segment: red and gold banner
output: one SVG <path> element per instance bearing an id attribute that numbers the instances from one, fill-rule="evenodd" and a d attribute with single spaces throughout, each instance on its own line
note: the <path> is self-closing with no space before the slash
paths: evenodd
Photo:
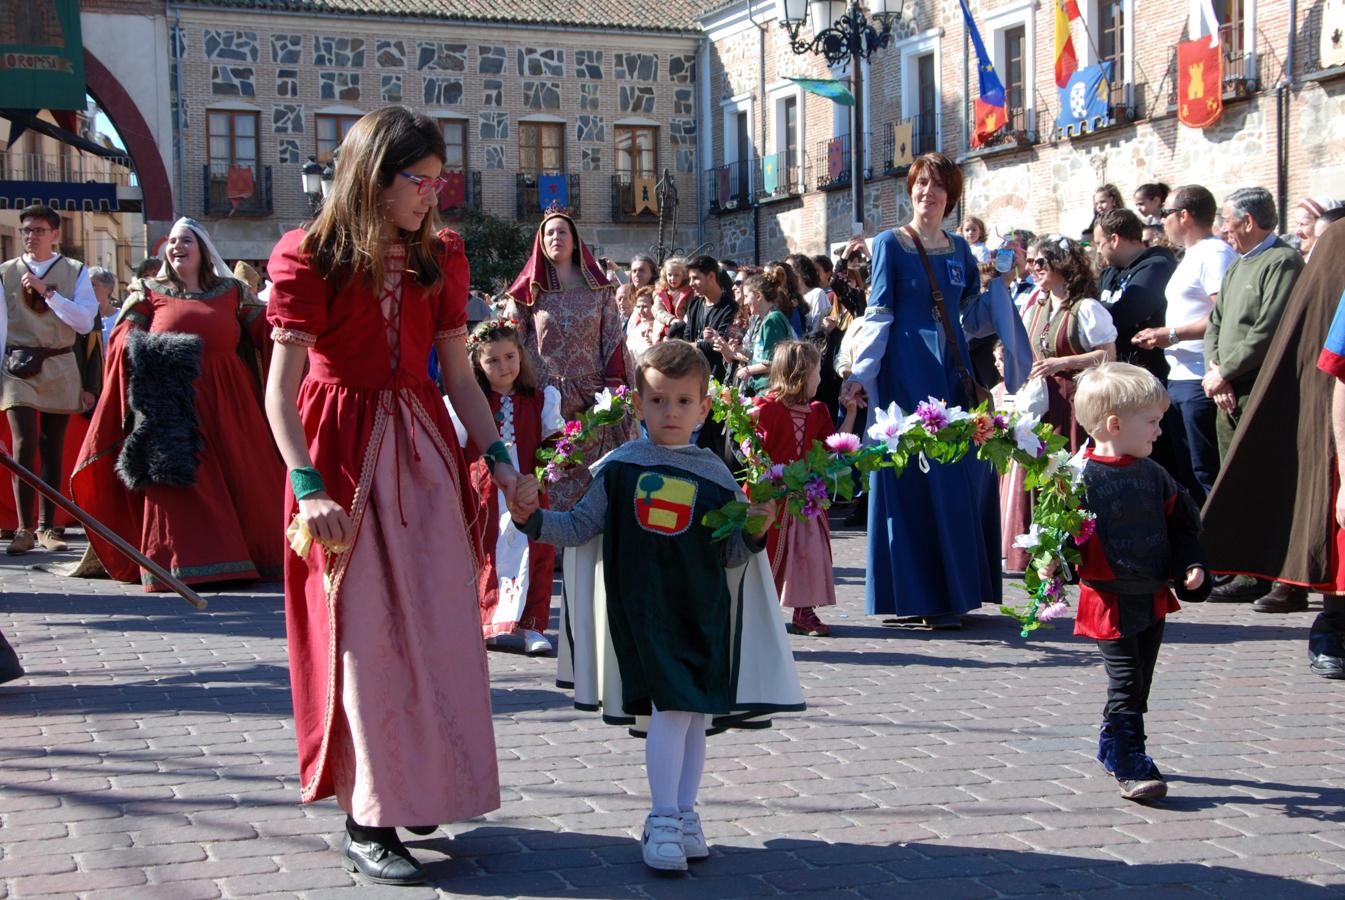
<path id="1" fill-rule="evenodd" d="M 1222 113 L 1223 57 L 1221 43 L 1206 36 L 1193 40 L 1179 43 L 1177 47 L 1177 115 L 1181 123 L 1193 128 L 1205 128 L 1216 122 Z"/>

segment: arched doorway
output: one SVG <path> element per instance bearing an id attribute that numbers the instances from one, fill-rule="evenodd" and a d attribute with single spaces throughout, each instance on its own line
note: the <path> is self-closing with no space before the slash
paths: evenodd
<path id="1" fill-rule="evenodd" d="M 135 102 L 112 72 L 85 47 L 84 54 L 87 92 L 92 96 L 114 124 L 132 161 L 142 193 L 143 211 L 151 242 L 160 230 L 167 230 L 174 218 L 173 185 L 152 131 Z"/>

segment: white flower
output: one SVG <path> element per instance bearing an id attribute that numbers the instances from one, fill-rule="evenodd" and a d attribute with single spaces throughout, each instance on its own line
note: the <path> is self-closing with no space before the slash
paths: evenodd
<path id="1" fill-rule="evenodd" d="M 889 406 L 886 410 L 879 408 L 875 409 L 875 422 L 867 431 L 869 438 L 877 442 L 885 443 L 890 451 L 898 450 L 901 435 L 911 428 L 911 421 L 894 401 Z"/>
<path id="2" fill-rule="evenodd" d="M 1069 467 L 1071 460 L 1070 456 L 1067 450 L 1061 450 L 1049 456 L 1040 477 L 1044 480 L 1053 477 L 1064 468 L 1065 470 Z"/>
<path id="3" fill-rule="evenodd" d="M 594 407 L 596 410 L 605 411 L 611 409 L 617 401 L 609 388 L 604 387 L 602 391 L 594 394 L 595 403 Z"/>
<path id="4" fill-rule="evenodd" d="M 1033 457 L 1039 457 L 1045 448 L 1043 442 L 1033 429 L 1038 425 L 1038 418 L 1034 416 L 1021 416 L 1014 421 L 1013 428 L 1013 439 L 1018 448 Z"/>
<path id="5" fill-rule="evenodd" d="M 1030 525 L 1029 531 L 1014 538 L 1013 547 L 1028 551 L 1036 550 L 1041 544 L 1041 527 L 1035 523 Z"/>
<path id="6" fill-rule="evenodd" d="M 1077 488 L 1083 483 L 1084 469 L 1086 465 L 1085 453 L 1089 446 L 1089 441 L 1085 439 L 1085 442 L 1073 456 L 1069 458 L 1066 467 L 1068 470 L 1072 486 Z"/>

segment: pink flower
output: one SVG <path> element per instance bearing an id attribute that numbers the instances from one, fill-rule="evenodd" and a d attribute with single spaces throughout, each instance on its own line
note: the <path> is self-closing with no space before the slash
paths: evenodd
<path id="1" fill-rule="evenodd" d="M 949 424 L 948 410 L 940 404 L 926 401 L 918 404 L 915 410 L 914 414 L 930 434 L 936 434 Z"/>
<path id="2" fill-rule="evenodd" d="M 1068 610 L 1068 604 L 1061 599 L 1051 604 L 1038 610 L 1036 617 L 1039 621 L 1049 621 L 1058 617 Z"/>
<path id="3" fill-rule="evenodd" d="M 805 487 L 805 502 L 802 510 L 808 517 L 815 518 L 823 514 L 826 508 L 828 496 L 824 481 L 820 478 L 812 478 Z"/>
<path id="4" fill-rule="evenodd" d="M 614 396 L 620 399 L 623 399 L 629 394 L 630 390 L 627 385 L 621 384 L 613 392 Z"/>
<path id="5" fill-rule="evenodd" d="M 860 449 L 861 443 L 857 435 L 843 432 L 839 432 L 826 437 L 824 444 L 830 451 L 841 453 L 851 453 L 856 452 Z"/>
<path id="6" fill-rule="evenodd" d="M 554 448 L 556 455 L 564 457 L 570 455 L 574 450 L 574 443 L 568 438 L 559 438 Z"/>
<path id="7" fill-rule="evenodd" d="M 767 478 L 772 481 L 779 481 L 783 480 L 784 468 L 784 464 L 773 464 L 767 472 Z"/>
<path id="8" fill-rule="evenodd" d="M 1096 533 L 1096 518 L 1092 516 L 1083 517 L 1078 533 L 1074 536 L 1076 544 L 1081 545 L 1087 542 Z"/>
<path id="9" fill-rule="evenodd" d="M 975 429 L 972 438 L 974 444 L 979 445 L 983 444 L 993 436 L 996 429 L 994 420 L 988 415 L 984 413 L 980 413 L 973 416 L 973 421 Z"/>
<path id="10" fill-rule="evenodd" d="M 544 472 L 544 477 L 547 482 L 553 483 L 559 480 L 562 474 L 560 466 L 555 462 L 549 462 L 546 466 Z"/>
<path id="11" fill-rule="evenodd" d="M 583 433 L 583 425 L 578 421 L 567 421 L 564 427 L 564 434 L 568 437 L 576 437 Z"/>

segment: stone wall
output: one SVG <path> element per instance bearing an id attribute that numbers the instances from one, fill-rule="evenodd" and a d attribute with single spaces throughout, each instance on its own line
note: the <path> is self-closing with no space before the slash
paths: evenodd
<path id="1" fill-rule="evenodd" d="M 612 177 L 615 171 L 615 124 L 622 119 L 643 119 L 657 126 L 656 168 L 674 171 L 682 203 L 680 221 L 694 222 L 696 179 L 695 57 L 699 36 L 475 24 L 368 17 L 348 21 L 332 15 L 286 16 L 200 8 L 182 10 L 183 153 L 186 171 L 184 205 L 189 214 L 200 215 L 204 204 L 203 167 L 208 159 L 205 113 L 211 106 L 255 110 L 260 117 L 260 165 L 272 167 L 275 214 L 261 219 L 218 218 L 209 223 L 225 255 L 261 257 L 278 236 L 308 216 L 299 173 L 304 160 L 317 153 L 316 115 L 325 111 L 356 115 L 390 104 L 403 104 L 437 118 L 460 119 L 467 123 L 466 168 L 480 173 L 482 207 L 493 215 L 515 217 L 521 119 L 532 116 L 565 123 L 564 169 L 580 178 L 580 228 L 606 253 L 623 260 L 655 243 L 654 225 L 623 222 L 612 228 Z"/>

